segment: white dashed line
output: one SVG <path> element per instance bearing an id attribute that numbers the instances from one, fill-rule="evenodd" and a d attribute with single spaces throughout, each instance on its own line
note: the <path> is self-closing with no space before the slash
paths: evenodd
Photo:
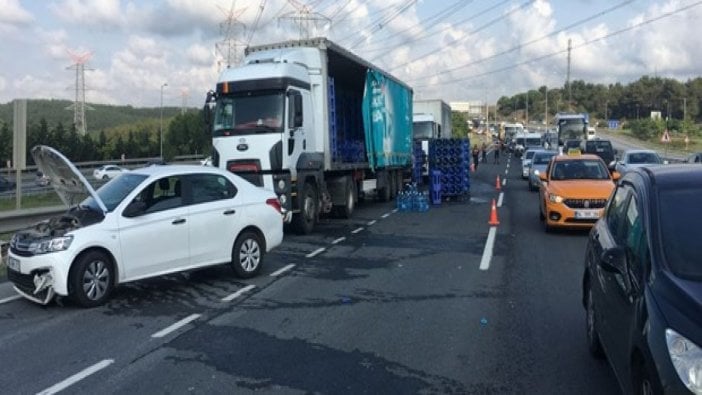
<path id="1" fill-rule="evenodd" d="M 356 234 L 364 230 L 364 228 L 362 227 L 360 227 L 350 232 L 353 234 Z"/>
<path id="2" fill-rule="evenodd" d="M 504 178 L 502 182 L 502 185 L 505 186 L 506 186 L 507 182 L 507 178 Z"/>
<path id="3" fill-rule="evenodd" d="M 63 390 L 89 376 L 105 368 L 115 362 L 111 359 L 106 359 L 99 362 L 50 387 L 45 389 L 37 394 L 40 395 L 49 395 L 57 393 Z"/>
<path id="4" fill-rule="evenodd" d="M 323 247 L 322 247 L 306 255 L 306 258 L 311 258 L 325 251 L 327 249 Z"/>
<path id="5" fill-rule="evenodd" d="M 252 284 L 245 287 L 221 299 L 221 301 L 225 302 L 229 302 L 249 291 L 255 288 L 256 286 Z"/>
<path id="6" fill-rule="evenodd" d="M 397 213 L 398 211 L 398 209 L 396 208 L 392 210 L 392 213 Z"/>
<path id="7" fill-rule="evenodd" d="M 489 230 L 488 236 L 485 247 L 480 264 L 480 270 L 488 270 L 492 256 L 493 256 L 493 251 L 496 233 L 497 228 L 493 226 Z"/>
<path id="8" fill-rule="evenodd" d="M 334 245 L 339 243 L 347 239 L 345 238 L 347 237 L 341 237 L 337 239 L 336 239 L 330 243 Z"/>
<path id="9" fill-rule="evenodd" d="M 504 196 L 504 192 L 500 192 L 498 199 L 497 206 L 498 207 L 502 207 L 503 200 Z"/>
<path id="10" fill-rule="evenodd" d="M 290 264 L 270 274 L 270 276 L 275 277 L 279 276 L 284 273 L 290 270 L 295 267 L 295 264 Z"/>
<path id="11" fill-rule="evenodd" d="M 199 314 L 191 314 L 191 315 L 177 322 L 162 330 L 151 335 L 151 337 L 156 338 L 161 338 L 175 331 L 184 326 L 197 319 L 202 315 Z"/>
<path id="12" fill-rule="evenodd" d="M 374 220 L 370 221 L 366 224 L 369 226 L 370 226 L 374 225 L 377 221 L 378 220 Z"/>
<path id="13" fill-rule="evenodd" d="M 505 171 L 505 175 L 507 175 L 509 170 L 510 169 L 506 169 Z"/>
<path id="14" fill-rule="evenodd" d="M 21 298 L 23 296 L 19 295 L 13 295 L 15 296 L 8 297 L 1 299 L 0 300 L 0 304 L 2 304 L 10 302 Z"/>
<path id="15" fill-rule="evenodd" d="M 385 219 L 386 218 L 390 216 L 390 213 L 386 213 L 382 215 L 381 214 L 381 218 Z"/>

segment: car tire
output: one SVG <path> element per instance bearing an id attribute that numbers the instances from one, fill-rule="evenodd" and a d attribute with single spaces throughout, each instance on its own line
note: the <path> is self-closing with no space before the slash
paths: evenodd
<path id="1" fill-rule="evenodd" d="M 589 283 L 584 290 L 588 293 L 585 298 L 586 304 L 586 337 L 588 348 L 588 350 L 592 356 L 598 359 L 602 359 L 604 355 L 599 335 L 595 327 L 596 319 L 592 297 L 592 293 Z"/>
<path id="2" fill-rule="evenodd" d="M 265 253 L 265 248 L 260 235 L 254 231 L 246 230 L 238 236 L 233 246 L 231 266 L 238 277 L 243 278 L 250 278 L 254 276 L 260 271 L 263 264 Z"/>
<path id="3" fill-rule="evenodd" d="M 94 307 L 99 306 L 105 303 L 109 297 L 114 286 L 114 269 L 113 264 L 109 257 L 101 251 L 93 250 L 85 253 L 79 256 L 72 266 L 69 276 L 70 295 L 72 299 L 82 307 Z"/>
<path id="4" fill-rule="evenodd" d="M 308 182 L 303 186 L 302 197 L 302 206 L 299 213 L 293 215 L 292 225 L 296 233 L 301 234 L 307 234 L 311 233 L 315 225 L 317 217 L 318 195 L 316 187 Z"/>

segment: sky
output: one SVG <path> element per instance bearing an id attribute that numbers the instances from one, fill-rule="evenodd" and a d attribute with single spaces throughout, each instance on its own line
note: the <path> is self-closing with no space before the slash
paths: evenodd
<path id="1" fill-rule="evenodd" d="M 700 76 L 702 68 L 702 0 L 269 0 L 164 0 L 142 1 L 96 0 L 0 0 L 0 104 L 19 98 L 75 99 L 76 62 L 84 61 L 86 102 L 143 107 L 159 107 L 163 90 L 163 106 L 201 107 L 207 91 L 214 88 L 218 75 L 227 64 L 235 67 L 245 46 L 297 39 L 303 36 L 325 36 L 413 87 L 416 99 L 443 99 L 447 101 L 487 100 L 491 104 L 499 98 L 542 86 L 563 87 L 567 77 L 567 47 L 571 40 L 571 80 L 608 84 L 619 82 L 625 84 L 646 75 L 686 80 Z M 302 27 L 294 21 L 301 14 L 311 19 Z"/>

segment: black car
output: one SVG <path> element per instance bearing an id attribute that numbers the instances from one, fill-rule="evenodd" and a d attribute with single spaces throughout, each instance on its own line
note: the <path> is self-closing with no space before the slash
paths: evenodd
<path id="1" fill-rule="evenodd" d="M 599 140 L 589 140 L 585 142 L 585 153 L 595 154 L 601 157 L 605 162 L 608 165 L 615 161 L 615 156 L 616 152 L 613 148 L 611 142 L 608 140 Z"/>
<path id="2" fill-rule="evenodd" d="M 686 163 L 702 163 L 702 152 L 698 152 L 688 155 L 688 157 L 683 161 Z"/>
<path id="3" fill-rule="evenodd" d="M 586 251 L 582 301 L 586 311 L 587 342 L 591 353 L 600 357 L 606 355 L 618 379 L 624 393 L 702 393 L 702 250 L 700 244 L 702 209 L 699 199 L 702 194 L 702 168 L 684 165 L 632 169 L 623 177 L 608 202 L 605 213 L 590 232 Z"/>
<path id="4" fill-rule="evenodd" d="M 4 176 L 0 175 L 0 192 L 7 191 L 11 191 L 15 189 L 16 185 L 15 181 L 11 181 L 4 177 Z"/>

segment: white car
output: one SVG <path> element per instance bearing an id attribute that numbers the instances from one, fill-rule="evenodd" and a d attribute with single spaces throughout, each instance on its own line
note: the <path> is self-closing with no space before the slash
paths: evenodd
<path id="1" fill-rule="evenodd" d="M 114 178 L 120 175 L 127 170 L 121 167 L 114 165 L 105 165 L 93 171 L 93 177 L 98 180 L 106 180 Z"/>
<path id="2" fill-rule="evenodd" d="M 529 176 L 530 167 L 532 162 L 532 159 L 535 153 L 543 151 L 542 149 L 527 149 L 524 153 L 521 160 L 522 164 L 522 178 L 526 180 Z"/>
<path id="3" fill-rule="evenodd" d="M 634 150 L 629 150 L 625 151 L 621 158 L 616 161 L 615 168 L 616 171 L 623 175 L 628 171 L 634 168 L 665 164 L 666 162 L 662 160 L 656 151 L 647 149 L 636 149 Z"/>
<path id="4" fill-rule="evenodd" d="M 48 304 L 55 295 L 70 296 L 80 305 L 89 307 L 101 305 L 107 300 L 114 286 L 136 280 L 229 262 L 238 276 L 246 278 L 256 275 L 260 270 L 266 253 L 282 243 L 283 237 L 283 220 L 280 203 L 273 192 L 255 186 L 230 172 L 212 167 L 192 165 L 147 167 L 131 171 L 110 181 L 95 191 L 74 165 L 59 152 L 45 145 L 32 148 L 32 155 L 40 170 L 48 177 L 61 198 L 70 208 L 67 213 L 17 233 L 11 238 L 8 263 L 8 280 L 12 282 L 16 291 L 26 298 L 41 304 Z"/>

